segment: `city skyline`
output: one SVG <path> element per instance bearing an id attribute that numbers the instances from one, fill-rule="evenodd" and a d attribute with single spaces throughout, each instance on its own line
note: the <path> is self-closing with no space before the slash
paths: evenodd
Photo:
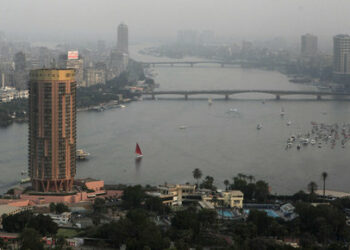
<path id="1" fill-rule="evenodd" d="M 346 12 L 350 7 L 350 3 L 345 1 L 334 2 L 310 0 L 311 1 L 302 1 L 284 2 L 272 0 L 252 1 L 234 1 L 222 0 L 220 4 L 208 0 L 202 1 L 178 1 L 174 2 L 157 0 L 145 1 L 135 0 L 131 2 L 105 0 L 96 5 L 96 1 L 59 1 L 55 0 L 49 2 L 41 0 L 33 2 L 18 3 L 13 1 L 3 0 L 0 2 L 7 6 L 1 12 L 0 30 L 13 33 L 22 33 L 22 37 L 32 37 L 36 36 L 50 40 L 73 40 L 91 38 L 98 36 L 104 39 L 112 41 L 114 36 L 111 31 L 122 21 L 126 22 L 133 31 L 131 41 L 154 39 L 166 39 L 175 37 L 177 30 L 185 29 L 208 30 L 213 30 L 220 36 L 224 36 L 251 39 L 262 39 L 279 36 L 286 37 L 298 37 L 304 33 L 312 32 L 320 38 L 333 36 L 334 34 L 347 33 L 350 29 L 350 21 Z M 30 27 L 24 25 L 25 21 L 22 16 L 31 19 Z M 65 13 L 66 19 L 58 18 L 61 12 Z M 50 8 L 58 11 L 42 11 Z M 41 22 L 41 18 L 45 18 L 46 22 Z M 148 32 L 152 26 L 152 35 Z M 143 19 L 145 15 L 151 17 Z M 91 9 L 95 10 L 92 15 Z M 264 12 L 259 11 L 264 8 Z M 253 17 L 249 13 L 254 13 Z M 40 20 L 37 16 L 41 16 Z"/>

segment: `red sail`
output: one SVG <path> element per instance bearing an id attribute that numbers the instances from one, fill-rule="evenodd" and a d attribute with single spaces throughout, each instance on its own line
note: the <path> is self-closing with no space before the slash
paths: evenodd
<path id="1" fill-rule="evenodd" d="M 140 148 L 137 142 L 136 145 L 135 153 L 139 155 L 142 155 L 141 149 Z"/>

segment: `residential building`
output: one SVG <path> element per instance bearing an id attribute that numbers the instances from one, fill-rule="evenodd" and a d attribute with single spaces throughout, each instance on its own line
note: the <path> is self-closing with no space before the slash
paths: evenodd
<path id="1" fill-rule="evenodd" d="M 312 57 L 317 55 L 318 49 L 318 37 L 311 34 L 306 34 L 301 36 L 301 55 L 307 57 Z"/>
<path id="2" fill-rule="evenodd" d="M 158 197 L 162 200 L 163 204 L 171 206 L 181 206 L 183 202 L 183 200 L 188 198 L 191 196 L 195 195 L 196 191 L 196 186 L 194 185 L 184 185 L 178 184 L 174 185 L 164 184 L 166 185 L 162 185 L 158 186 L 158 191 L 156 192 L 149 192 L 150 195 Z"/>
<path id="3" fill-rule="evenodd" d="M 84 73 L 84 77 L 86 84 L 87 87 L 92 86 L 98 84 L 105 84 L 106 82 L 106 65 L 103 63 L 98 63 L 94 66 L 96 67 L 90 67 L 85 69 Z"/>
<path id="4" fill-rule="evenodd" d="M 109 68 L 107 76 L 107 80 L 110 80 L 114 78 L 119 76 L 122 72 L 124 72 L 127 68 L 129 57 L 127 53 L 123 53 L 117 50 L 112 50 L 110 55 Z"/>
<path id="5" fill-rule="evenodd" d="M 77 87 L 86 87 L 86 83 L 84 80 L 84 60 L 80 57 L 77 59 L 68 59 L 66 63 L 66 68 L 69 69 L 74 69 L 75 71 L 75 78 L 77 85 Z"/>
<path id="6" fill-rule="evenodd" d="M 348 35 L 341 34 L 334 37 L 333 40 L 334 44 L 333 45 L 333 72 L 334 80 L 337 82 L 341 83 L 350 84 L 350 36 Z"/>
<path id="7" fill-rule="evenodd" d="M 76 90 L 75 71 L 71 69 L 41 69 L 30 71 L 29 94 L 29 175 L 31 179 L 33 189 L 38 192 L 71 192 L 73 185 L 74 177 L 76 173 Z"/>
<path id="8" fill-rule="evenodd" d="M 224 205 L 233 208 L 243 208 L 243 202 L 244 196 L 242 192 L 238 190 L 228 190 L 230 191 L 225 191 L 221 193 L 223 201 L 224 201 Z M 217 199 L 220 200 L 221 196 Z"/>

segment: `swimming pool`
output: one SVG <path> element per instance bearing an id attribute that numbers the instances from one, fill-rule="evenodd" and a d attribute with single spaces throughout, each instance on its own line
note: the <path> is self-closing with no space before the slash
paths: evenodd
<path id="1" fill-rule="evenodd" d="M 235 216 L 229 211 L 224 210 L 222 211 L 223 210 L 219 210 L 217 211 L 218 215 L 225 217 L 232 218 Z"/>
<path id="2" fill-rule="evenodd" d="M 270 209 L 259 209 L 259 211 L 265 211 L 267 215 L 271 217 L 276 218 L 280 217 L 274 210 Z M 250 210 L 246 209 L 243 211 L 247 214 L 249 214 Z"/>

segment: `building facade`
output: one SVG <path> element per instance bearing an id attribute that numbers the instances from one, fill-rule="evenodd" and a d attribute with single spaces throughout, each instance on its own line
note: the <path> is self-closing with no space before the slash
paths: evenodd
<path id="1" fill-rule="evenodd" d="M 29 94 L 29 174 L 32 184 L 34 190 L 40 192 L 68 192 L 72 190 L 74 178 L 76 171 L 76 90 L 75 71 L 72 69 L 66 69 L 62 70 L 56 69 L 41 69 L 30 71 Z"/>
<path id="2" fill-rule="evenodd" d="M 310 34 L 306 34 L 301 36 L 301 55 L 304 56 L 309 57 L 316 56 L 318 51 L 318 37 Z"/>
<path id="3" fill-rule="evenodd" d="M 117 37 L 117 49 L 120 53 L 124 53 L 128 54 L 129 53 L 128 46 L 128 27 L 126 24 L 122 23 L 118 26 Z"/>
<path id="4" fill-rule="evenodd" d="M 333 73 L 334 79 L 336 82 L 349 84 L 350 82 L 350 36 L 341 34 L 334 37 L 333 40 L 334 44 L 333 45 Z"/>

